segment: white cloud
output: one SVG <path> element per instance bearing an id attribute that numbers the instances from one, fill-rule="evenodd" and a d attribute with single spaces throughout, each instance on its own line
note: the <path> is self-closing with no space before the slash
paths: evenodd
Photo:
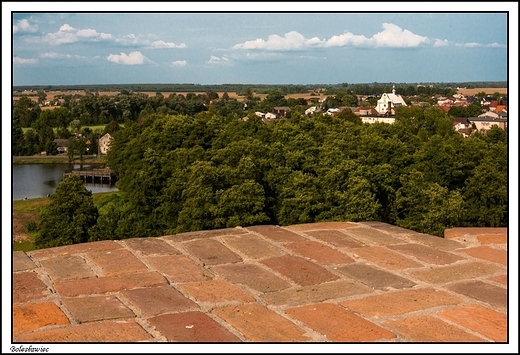
<path id="1" fill-rule="evenodd" d="M 21 58 L 16 56 L 14 57 L 13 58 L 13 64 L 18 65 L 34 64 L 38 63 L 37 59 L 29 59 Z"/>
<path id="2" fill-rule="evenodd" d="M 178 60 L 180 61 L 175 61 L 171 62 L 171 65 L 174 67 L 185 67 L 187 65 L 187 61 L 185 60 Z"/>
<path id="3" fill-rule="evenodd" d="M 62 54 L 54 52 L 47 52 L 39 55 L 40 58 L 51 59 L 78 59 L 85 58 L 84 56 L 68 54 Z"/>
<path id="4" fill-rule="evenodd" d="M 507 46 L 505 45 L 494 42 L 494 43 L 489 44 L 485 47 L 498 48 L 506 48 Z"/>
<path id="5" fill-rule="evenodd" d="M 229 64 L 229 60 L 225 54 L 223 57 L 219 57 L 211 55 L 209 60 L 206 62 L 207 64 L 224 65 Z"/>
<path id="6" fill-rule="evenodd" d="M 140 51 L 136 51 L 128 54 L 128 55 L 122 52 L 121 53 L 120 55 L 114 54 L 110 54 L 106 59 L 117 64 L 130 65 L 136 65 L 143 64 L 145 58 Z"/>
<path id="7" fill-rule="evenodd" d="M 14 25 L 13 26 L 13 33 L 22 32 L 36 32 L 38 28 L 38 26 L 36 25 L 32 25 L 30 24 L 28 19 L 21 19 L 23 20 L 18 20 L 16 24 Z"/>
<path id="8" fill-rule="evenodd" d="M 464 44 L 457 43 L 456 46 L 461 47 L 475 48 L 476 47 L 482 47 L 483 45 L 479 43 L 473 42 L 469 42 L 471 43 L 462 43 Z"/>
<path id="9" fill-rule="evenodd" d="M 111 34 L 97 32 L 95 29 L 76 29 L 68 24 L 65 24 L 60 27 L 59 32 L 49 33 L 42 38 L 42 42 L 48 43 L 52 45 L 57 45 L 76 42 L 82 39 L 97 40 L 107 40 L 113 38 Z"/>
<path id="10" fill-rule="evenodd" d="M 159 49 L 168 48 L 186 48 L 186 44 L 184 43 L 177 45 L 175 43 L 171 42 L 167 42 L 160 40 L 156 41 L 155 41 L 151 44 L 151 48 Z"/>
<path id="11" fill-rule="evenodd" d="M 416 47 L 428 43 L 428 38 L 415 34 L 408 30 L 403 30 L 399 26 L 389 23 L 382 23 L 383 30 L 369 38 L 363 35 L 357 35 L 350 32 L 346 32 L 340 35 L 335 35 L 326 40 L 322 40 L 317 37 L 307 39 L 301 34 L 295 31 L 288 32 L 282 37 L 276 34 L 268 36 L 267 40 L 259 38 L 234 45 L 232 49 L 265 50 L 279 51 L 288 50 L 299 50 L 314 47 L 343 47 L 347 46 L 356 47 L 384 47 L 403 48 Z"/>
<path id="12" fill-rule="evenodd" d="M 393 24 L 387 23 L 383 23 L 383 31 L 376 34 L 371 39 L 374 43 L 375 47 L 387 47 L 402 48 L 417 47 L 423 44 L 427 41 L 427 37 L 420 36 L 415 34 L 408 30 L 403 30 L 398 26 Z"/>
<path id="13" fill-rule="evenodd" d="M 435 39 L 434 43 L 434 47 L 440 47 L 447 46 L 449 43 L 449 41 L 445 39 L 443 40 L 439 39 Z"/>

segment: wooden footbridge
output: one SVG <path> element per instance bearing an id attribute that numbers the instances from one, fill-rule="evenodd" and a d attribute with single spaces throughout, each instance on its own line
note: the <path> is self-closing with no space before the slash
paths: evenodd
<path id="1" fill-rule="evenodd" d="M 85 182 L 91 182 L 93 183 L 98 182 L 102 184 L 105 183 L 111 184 L 115 182 L 116 178 L 113 171 L 109 168 L 105 168 L 101 169 L 77 170 L 68 171 L 63 174 L 63 178 L 73 175 L 77 175 L 81 177 Z"/>

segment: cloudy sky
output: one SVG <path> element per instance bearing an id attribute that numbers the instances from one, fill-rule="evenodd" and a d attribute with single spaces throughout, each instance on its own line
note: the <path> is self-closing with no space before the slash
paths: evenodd
<path id="1" fill-rule="evenodd" d="M 375 3 L 369 8 L 347 3 L 300 3 L 299 12 L 275 12 L 273 4 L 240 5 L 177 3 L 150 3 L 145 6 L 128 3 L 129 8 L 116 4 L 115 9 L 134 11 L 125 13 L 86 13 L 81 11 L 105 10 L 105 3 L 65 5 L 54 10 L 49 4 L 35 6 L 38 11 L 69 11 L 65 12 L 15 12 L 34 7 L 13 3 L 12 12 L 2 11 L 4 27 L 11 23 L 13 85 L 117 84 L 121 83 L 270 84 L 317 84 L 395 82 L 504 81 L 508 79 L 508 13 L 373 12 Z M 295 9 L 294 3 L 278 3 L 277 9 Z M 433 11 L 438 10 L 427 3 L 419 3 L 416 10 L 431 6 Z M 494 10 L 507 10 L 507 6 L 497 6 Z M 162 12 L 147 13 L 143 10 L 157 10 Z M 407 11 L 415 9 L 406 5 Z"/>

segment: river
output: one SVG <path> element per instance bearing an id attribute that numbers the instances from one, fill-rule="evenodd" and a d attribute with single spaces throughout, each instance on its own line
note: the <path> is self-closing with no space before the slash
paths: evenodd
<path id="1" fill-rule="evenodd" d="M 63 172 L 71 170 L 71 165 L 65 164 L 23 164 L 19 165 L 12 165 L 12 200 L 19 200 L 43 197 L 53 193 L 61 180 L 63 179 Z M 102 184 L 98 182 L 94 183 L 85 183 L 86 188 L 94 193 L 103 192 L 117 191 L 116 187 L 105 182 Z M 95 166 L 83 164 L 83 169 L 89 169 Z M 73 169 L 81 169 L 79 163 L 72 166 Z"/>

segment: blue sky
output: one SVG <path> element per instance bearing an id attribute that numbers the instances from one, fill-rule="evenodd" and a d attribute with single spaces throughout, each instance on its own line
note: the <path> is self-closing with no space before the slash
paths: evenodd
<path id="1" fill-rule="evenodd" d="M 405 4 L 400 11 L 424 11 L 418 12 L 367 12 L 379 8 L 388 11 L 399 11 L 399 3 L 370 3 L 370 7 L 353 3 L 291 3 L 217 3 L 157 3 L 120 5 L 79 3 L 59 4 L 54 9 L 50 4 L 30 6 L 10 3 L 12 15 L 2 10 L 2 17 L 10 16 L 3 26 L 11 22 L 13 85 L 119 84 L 123 83 L 268 84 L 334 84 L 338 83 L 504 81 L 508 79 L 508 47 L 519 42 L 515 31 L 508 27 L 508 13 L 423 12 L 446 8 L 446 4 L 428 3 Z M 493 3 L 493 11 L 512 11 L 509 23 L 517 26 L 517 4 Z M 141 12 L 113 13 L 85 13 L 80 11 L 109 10 L 115 9 Z M 43 11 L 68 11 L 57 13 L 30 13 L 14 12 L 27 8 Z M 458 6 L 450 2 L 450 9 L 464 12 L 468 5 Z M 484 11 L 492 8 L 475 3 L 470 9 Z M 282 12 L 297 8 L 301 12 Z M 161 13 L 144 13 L 145 9 Z"/>

